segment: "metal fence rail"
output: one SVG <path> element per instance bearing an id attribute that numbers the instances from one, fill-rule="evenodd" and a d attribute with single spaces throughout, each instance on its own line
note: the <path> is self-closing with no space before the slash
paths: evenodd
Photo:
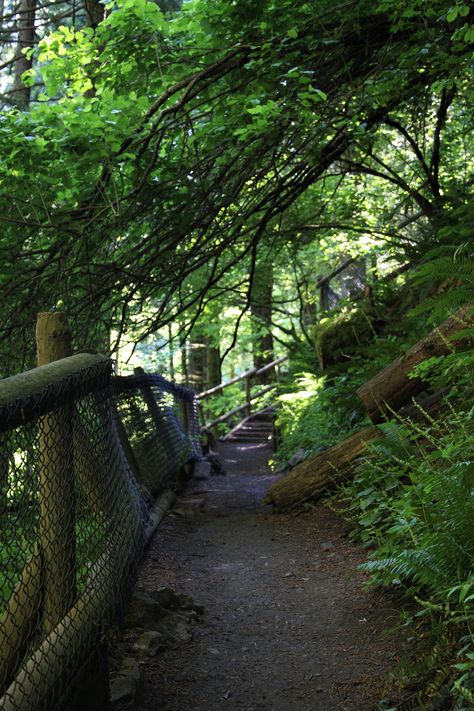
<path id="1" fill-rule="evenodd" d="M 101 666 L 104 631 L 120 618 L 122 606 L 134 580 L 137 563 L 143 549 L 150 496 L 170 486 L 185 463 L 201 457 L 194 393 L 158 377 L 141 374 L 126 378 L 113 377 L 111 360 L 100 355 L 80 354 L 63 359 L 0 382 L 0 708 L 9 711 L 40 709 L 49 711 L 75 708 L 86 669 Z"/>

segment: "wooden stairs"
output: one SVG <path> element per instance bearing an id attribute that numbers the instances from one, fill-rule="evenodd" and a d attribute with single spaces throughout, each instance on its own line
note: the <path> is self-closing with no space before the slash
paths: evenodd
<path id="1" fill-rule="evenodd" d="M 274 413 L 274 408 L 268 407 L 260 411 L 254 413 L 244 419 L 237 425 L 226 435 L 220 440 L 224 442 L 266 444 L 272 441 Z"/>

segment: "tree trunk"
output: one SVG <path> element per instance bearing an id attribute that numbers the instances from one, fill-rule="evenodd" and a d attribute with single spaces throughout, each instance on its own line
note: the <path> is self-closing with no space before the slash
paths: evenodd
<path id="1" fill-rule="evenodd" d="M 211 327 L 206 339 L 207 345 L 206 361 L 207 363 L 207 387 L 211 388 L 221 384 L 222 380 L 221 355 L 220 349 L 221 329 L 220 318 L 221 306 L 216 299 L 208 304 L 206 311 L 206 318 Z"/>
<path id="2" fill-rule="evenodd" d="M 208 343 L 206 359 L 207 361 L 207 387 L 209 388 L 217 386 L 222 382 L 221 365 L 221 357 L 219 345 L 216 346 Z"/>
<path id="3" fill-rule="evenodd" d="M 85 0 L 85 6 L 87 18 L 87 26 L 92 27 L 94 30 L 98 25 L 104 18 L 104 13 L 105 9 L 104 5 L 96 0 Z"/>
<path id="4" fill-rule="evenodd" d="M 187 342 L 183 338 L 181 334 L 179 338 L 179 343 L 181 355 L 181 382 L 188 385 L 188 353 Z M 180 324 L 180 330 L 184 327 Z"/>
<path id="5" fill-rule="evenodd" d="M 292 470 L 280 480 L 271 486 L 264 500 L 265 504 L 273 504 L 277 510 L 283 511 L 296 507 L 309 500 L 317 500 L 329 490 L 352 476 L 354 472 L 353 463 L 366 452 L 367 444 L 383 437 L 382 431 L 375 427 L 369 427 L 351 435 L 340 443 L 306 460 Z"/>
<path id="6" fill-rule="evenodd" d="M 19 11 L 19 26 L 17 52 L 15 63 L 15 71 L 14 88 L 13 86 L 15 104 L 20 108 L 27 109 L 30 101 L 30 87 L 24 85 L 21 78 L 24 72 L 28 70 L 32 67 L 32 59 L 25 56 L 23 49 L 34 47 L 35 31 L 36 9 L 36 0 L 21 0 Z"/>
<path id="7" fill-rule="evenodd" d="M 206 337 L 199 333 L 196 333 L 192 335 L 192 340 L 189 344 L 188 380 L 189 386 L 197 393 L 201 392 L 207 389 L 207 360 Z"/>
<path id="8" fill-rule="evenodd" d="M 472 307 L 466 307 L 450 318 L 421 340 L 406 353 L 395 360 L 379 372 L 370 380 L 357 390 L 357 394 L 364 404 L 369 416 L 374 423 L 379 423 L 392 412 L 410 402 L 413 397 L 427 388 L 429 384 L 417 378 L 408 378 L 414 367 L 431 357 L 444 355 L 453 351 L 458 343 L 451 341 L 453 335 L 472 324 L 472 316 L 467 315 Z"/>
<path id="9" fill-rule="evenodd" d="M 174 359 L 173 348 L 172 342 L 173 344 L 173 338 L 172 325 L 170 322 L 168 325 L 168 354 L 169 370 L 169 374 L 170 380 L 175 381 Z"/>
<path id="10" fill-rule="evenodd" d="M 251 294 L 251 310 L 254 335 L 253 344 L 253 355 L 254 367 L 259 369 L 274 360 L 273 339 L 271 328 L 272 310 L 273 268 L 272 262 L 269 260 L 257 263 L 255 271 L 253 288 Z M 271 370 L 256 378 L 256 384 L 265 385 L 273 379 L 275 373 Z"/>
<path id="11" fill-rule="evenodd" d="M 444 412 L 448 412 L 453 404 L 447 402 L 446 398 L 450 391 L 449 386 L 441 390 L 431 394 L 414 398 L 411 404 L 403 407 L 398 411 L 397 416 L 404 419 L 409 419 L 415 422 L 426 424 L 432 424 L 434 420 L 438 420 Z"/>

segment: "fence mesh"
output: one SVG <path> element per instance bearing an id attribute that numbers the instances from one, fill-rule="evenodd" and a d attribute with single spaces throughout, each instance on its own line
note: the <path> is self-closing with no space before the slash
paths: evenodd
<path id="1" fill-rule="evenodd" d="M 340 273 L 336 275 L 322 288 L 321 299 L 321 305 L 323 309 L 330 310 L 336 309 L 340 303 L 347 299 L 352 299 L 357 298 L 363 293 L 367 283 L 366 265 L 365 260 L 361 258 L 347 265 Z"/>
<path id="2" fill-rule="evenodd" d="M 171 481 L 187 462 L 202 458 L 196 399 L 193 391 L 170 382 L 155 374 L 138 374 L 131 376 L 113 378 L 115 398 L 123 425 L 132 448 L 136 474 L 141 484 L 145 486 L 152 495 L 156 495 L 165 485 Z"/>
<path id="3" fill-rule="evenodd" d="M 100 665 L 104 630 L 120 617 L 123 602 L 133 582 L 136 566 L 142 551 L 148 506 L 139 485 L 143 482 L 154 495 L 171 482 L 185 462 L 201 456 L 193 393 L 155 376 L 134 376 L 130 378 L 112 378 L 111 362 L 103 357 L 82 354 L 0 382 L 0 709 L 69 709 L 80 693 L 81 670 Z M 136 463 L 123 434 L 121 417 L 129 436 Z M 192 436 L 186 435 L 186 423 Z"/>

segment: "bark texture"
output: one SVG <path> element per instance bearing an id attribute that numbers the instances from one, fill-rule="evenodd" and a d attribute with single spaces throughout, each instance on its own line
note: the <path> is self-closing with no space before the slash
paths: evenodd
<path id="1" fill-rule="evenodd" d="M 251 295 L 251 310 L 253 321 L 254 338 L 253 343 L 253 359 L 255 368 L 260 369 L 274 360 L 272 325 L 272 302 L 273 280 L 273 266 L 271 261 L 256 264 L 254 282 Z M 267 371 L 256 378 L 257 383 L 263 385 L 271 381 L 274 377 L 274 371 Z"/>
<path id="2" fill-rule="evenodd" d="M 23 110 L 29 107 L 31 89 L 23 83 L 22 78 L 23 73 L 32 67 L 32 59 L 25 56 L 23 50 L 33 47 L 35 42 L 36 0 L 21 0 L 18 14 L 19 16 L 19 26 L 17 52 L 14 71 L 15 77 L 13 90 L 15 104 Z"/>
<path id="3" fill-rule="evenodd" d="M 469 313 L 473 307 L 465 307 L 444 322 L 405 353 L 376 374 L 373 378 L 359 388 L 357 394 L 364 404 L 369 416 L 374 423 L 380 423 L 388 415 L 410 402 L 412 398 L 427 388 L 429 384 L 417 378 L 410 378 L 409 375 L 415 366 L 432 357 L 446 355 L 462 345 L 453 338 L 456 333 L 473 324 L 473 316 Z"/>
<path id="4" fill-rule="evenodd" d="M 308 459 L 290 471 L 290 473 L 271 486 L 263 503 L 272 504 L 278 511 L 284 511 L 295 507 L 309 500 L 316 501 L 329 489 L 350 478 L 354 471 L 353 463 L 366 452 L 367 444 L 383 437 L 382 431 L 375 427 L 369 427 L 351 435 L 338 444 Z"/>

